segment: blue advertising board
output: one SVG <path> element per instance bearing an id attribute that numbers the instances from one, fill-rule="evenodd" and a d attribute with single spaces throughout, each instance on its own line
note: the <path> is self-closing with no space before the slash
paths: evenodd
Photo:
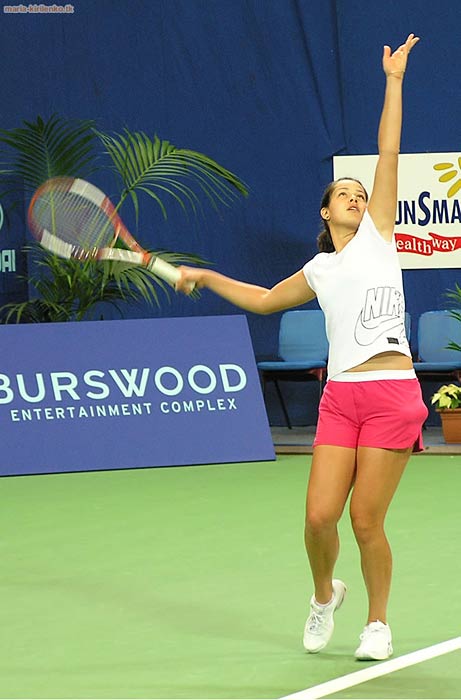
<path id="1" fill-rule="evenodd" d="M 23 247 L 25 242 L 24 207 L 18 206 L 13 211 L 8 202 L 5 205 L 5 195 L 0 205 L 0 307 L 8 303 L 27 299 L 28 287 L 26 279 L 27 271 L 27 257 Z"/>
<path id="2" fill-rule="evenodd" d="M 0 364 L 0 422 L 2 429 L 2 448 L 0 454 L 0 475 L 13 475 L 58 472 L 272 460 L 275 455 L 246 319 L 246 316 L 229 316 L 43 324 L 1 325 L 2 357 Z"/>

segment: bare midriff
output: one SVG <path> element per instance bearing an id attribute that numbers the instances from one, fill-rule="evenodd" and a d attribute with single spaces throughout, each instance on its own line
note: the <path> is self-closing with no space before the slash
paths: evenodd
<path id="1" fill-rule="evenodd" d="M 400 353 L 394 352 L 383 352 L 372 357 L 363 363 L 352 368 L 346 371 L 351 372 L 375 371 L 382 370 L 405 370 L 414 368 L 411 358 Z"/>

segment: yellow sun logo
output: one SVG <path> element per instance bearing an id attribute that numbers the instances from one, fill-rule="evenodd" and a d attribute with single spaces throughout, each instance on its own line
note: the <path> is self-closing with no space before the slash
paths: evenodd
<path id="1" fill-rule="evenodd" d="M 452 184 L 448 190 L 447 195 L 449 198 L 454 196 L 461 188 L 461 156 L 458 159 L 458 163 L 457 167 L 454 163 L 445 162 L 439 163 L 433 166 L 435 171 L 446 171 L 438 178 L 441 183 L 449 182 L 460 175 L 456 181 Z"/>

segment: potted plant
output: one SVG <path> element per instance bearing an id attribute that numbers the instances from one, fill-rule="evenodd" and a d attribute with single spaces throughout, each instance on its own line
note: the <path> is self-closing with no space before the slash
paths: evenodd
<path id="1" fill-rule="evenodd" d="M 175 203 L 186 215 L 203 216 L 203 201 L 207 201 L 214 208 L 231 205 L 239 195 L 247 196 L 247 189 L 238 177 L 202 153 L 177 147 L 155 136 L 151 138 L 143 132 L 132 132 L 126 129 L 120 134 L 108 134 L 96 129 L 93 120 L 67 120 L 53 115 L 46 121 L 39 116 L 35 122 L 24 122 L 22 127 L 0 131 L 0 143 L 5 150 L 2 165 L 8 168 L 0 170 L 0 196 L 6 193 L 20 201 L 28 198 L 47 179 L 58 176 L 93 178 L 105 171 L 115 176 L 118 182 L 118 197 L 113 200 L 118 212 L 127 201 L 132 203 L 137 223 L 141 202 L 157 206 L 165 220 L 170 203 Z M 101 301 L 115 304 L 122 315 L 121 302 L 160 304 L 159 287 L 168 297 L 168 287 L 150 270 L 115 262 L 95 263 L 61 259 L 37 246 L 28 246 L 29 285 L 32 298 L 7 304 L 1 309 L 6 322 L 74 321 L 102 317 L 99 312 Z M 198 256 L 188 253 L 149 250 L 172 264 L 188 263 L 199 264 L 205 261 Z"/>
<path id="2" fill-rule="evenodd" d="M 437 411 L 440 413 L 444 438 L 446 443 L 461 443 L 461 386 L 454 384 L 442 385 L 431 399 L 432 405 L 435 405 Z"/>
<path id="3" fill-rule="evenodd" d="M 451 309 L 450 314 L 456 320 L 461 323 L 461 288 L 456 282 L 455 284 L 455 289 L 449 290 L 446 294 L 447 298 L 450 299 L 452 305 L 460 309 L 460 311 L 455 309 Z M 461 352 L 461 345 L 454 341 L 450 341 L 447 347 L 447 349 L 459 351 Z"/>
<path id="4" fill-rule="evenodd" d="M 143 301 L 150 305 L 160 306 L 157 282 L 146 268 L 130 266 L 119 262 L 102 261 L 98 263 L 90 261 L 82 262 L 75 259 L 62 259 L 35 244 L 25 248 L 32 271 L 27 277 L 30 292 L 30 298 L 4 304 L 1 308 L 4 323 L 23 323 L 56 322 L 90 320 L 102 320 L 107 304 L 116 310 L 121 318 L 124 314 L 124 304 L 136 305 Z M 196 262 L 200 264 L 201 259 L 196 257 Z"/>
<path id="5" fill-rule="evenodd" d="M 436 411 L 440 413 L 444 438 L 446 443 L 461 443 L 461 386 L 451 383 L 452 384 L 442 385 L 432 397 L 430 402 L 436 407 Z M 455 282 L 455 288 L 447 291 L 445 297 L 450 300 L 450 306 L 458 307 L 450 309 L 450 315 L 459 322 L 461 323 L 461 312 L 456 309 L 461 309 L 461 287 Z M 455 341 L 451 340 L 445 348 L 449 350 L 453 350 L 461 352 L 461 345 Z"/>

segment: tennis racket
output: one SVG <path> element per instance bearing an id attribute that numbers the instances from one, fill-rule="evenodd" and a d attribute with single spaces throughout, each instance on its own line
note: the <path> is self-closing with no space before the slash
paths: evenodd
<path id="1" fill-rule="evenodd" d="M 160 278 L 174 287 L 181 275 L 177 268 L 143 249 L 130 233 L 120 218 L 109 198 L 97 187 L 81 179 L 69 177 L 57 177 L 48 180 L 35 191 L 28 210 L 28 223 L 31 232 L 43 247 L 61 257 L 66 258 L 118 261 L 146 267 Z M 117 241 L 123 242 L 127 249 L 113 247 Z"/>

